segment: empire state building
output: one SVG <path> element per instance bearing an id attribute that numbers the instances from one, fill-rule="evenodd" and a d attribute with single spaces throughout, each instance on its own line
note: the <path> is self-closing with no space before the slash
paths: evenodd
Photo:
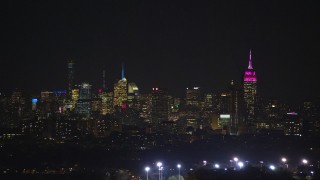
<path id="1" fill-rule="evenodd" d="M 254 120 L 255 110 L 255 105 L 257 90 L 257 79 L 255 70 L 253 69 L 252 62 L 251 54 L 251 50 L 250 48 L 249 57 L 249 63 L 248 68 L 245 72 L 244 77 L 244 100 L 246 112 L 246 121 L 248 125 L 252 125 Z"/>

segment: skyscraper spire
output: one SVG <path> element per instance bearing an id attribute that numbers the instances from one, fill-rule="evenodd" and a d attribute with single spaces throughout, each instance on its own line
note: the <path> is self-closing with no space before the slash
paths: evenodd
<path id="1" fill-rule="evenodd" d="M 124 63 L 122 63 L 122 79 L 124 79 L 125 78 L 124 73 Z"/>
<path id="2" fill-rule="evenodd" d="M 249 62 L 248 69 L 253 69 L 252 64 L 251 50 L 250 48 L 249 57 Z"/>
<path id="3" fill-rule="evenodd" d="M 102 78 L 102 82 L 103 80 L 102 85 L 103 90 L 106 90 L 106 79 L 105 72 L 106 74 L 105 68 L 105 64 L 103 67 Z"/>
<path id="4" fill-rule="evenodd" d="M 248 68 L 245 72 L 244 77 L 244 84 L 243 82 L 244 89 L 243 91 L 244 95 L 244 99 L 246 110 L 246 122 L 248 126 L 254 127 L 255 109 L 256 104 L 257 84 L 257 78 L 256 73 L 252 66 L 252 57 L 251 50 L 250 48 L 249 55 L 249 63 Z"/>
<path id="5" fill-rule="evenodd" d="M 69 99 L 73 98 L 72 97 L 72 90 L 74 87 L 74 60 L 72 59 L 68 59 L 67 65 L 68 69 L 68 85 L 67 94 Z"/>

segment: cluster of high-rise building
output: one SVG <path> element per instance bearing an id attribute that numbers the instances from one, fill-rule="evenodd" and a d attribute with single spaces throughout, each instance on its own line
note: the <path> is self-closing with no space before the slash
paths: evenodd
<path id="1" fill-rule="evenodd" d="M 125 78 L 124 65 L 122 65 L 122 76 L 120 80 L 114 83 L 113 89 L 106 89 L 105 69 L 102 74 L 103 80 L 102 87 L 95 91 L 89 82 L 75 83 L 75 63 L 72 59 L 67 63 L 68 73 L 68 81 L 66 90 L 58 91 L 43 91 L 39 94 L 31 97 L 25 96 L 22 91 L 16 90 L 9 96 L 1 95 L 1 126 L 2 138 L 8 138 L 18 135 L 32 135 L 38 137 L 65 139 L 88 135 L 100 137 L 108 136 L 111 132 L 146 133 L 192 134 L 198 131 L 205 131 L 209 133 L 239 135 L 239 134 L 272 132 L 287 135 L 320 135 L 320 128 L 319 101 L 305 102 L 302 108 L 294 112 L 287 106 L 275 100 L 266 100 L 257 94 L 257 74 L 253 68 L 251 50 L 249 51 L 249 66 L 244 74 L 243 83 L 230 82 L 223 92 L 216 93 L 206 92 L 200 87 L 187 87 L 185 93 L 185 97 L 181 98 L 171 96 L 166 88 L 155 87 L 143 93 L 134 82 L 130 82 Z"/>

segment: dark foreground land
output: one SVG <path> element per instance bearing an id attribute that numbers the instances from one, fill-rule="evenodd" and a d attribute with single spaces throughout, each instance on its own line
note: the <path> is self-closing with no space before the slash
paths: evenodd
<path id="1" fill-rule="evenodd" d="M 115 134 L 109 137 L 101 139 L 89 138 L 65 141 L 30 139 L 26 138 L 2 141 L 0 145 L 0 179 L 43 179 L 47 180 L 54 179 L 146 179 L 145 166 L 150 165 L 149 180 L 158 179 L 158 170 L 155 164 L 158 161 L 162 161 L 164 165 L 163 178 L 176 178 L 177 174 L 176 163 L 182 163 L 181 174 L 185 179 L 281 179 L 303 178 L 319 179 L 320 144 L 317 138 L 259 135 L 234 136 L 209 135 L 196 137 L 188 136 L 158 135 L 141 135 L 129 136 L 125 134 Z M 247 164 L 241 169 L 233 170 L 230 160 L 236 155 Z M 288 169 L 281 162 L 280 158 L 284 156 L 288 159 Z M 273 164 L 278 168 L 274 171 L 269 171 L 269 164 Z M 308 159 L 308 164 L 301 164 L 302 157 Z M 221 169 L 214 169 L 214 163 L 220 163 Z M 208 160 L 207 166 L 202 164 L 203 160 Z"/>

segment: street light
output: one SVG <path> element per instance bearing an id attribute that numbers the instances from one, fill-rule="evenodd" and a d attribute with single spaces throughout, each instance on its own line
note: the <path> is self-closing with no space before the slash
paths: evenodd
<path id="1" fill-rule="evenodd" d="M 284 164 L 285 165 L 286 165 L 287 170 L 288 168 L 288 164 L 286 163 L 287 161 L 287 159 L 283 157 L 281 160 Z"/>
<path id="2" fill-rule="evenodd" d="M 286 158 L 282 158 L 281 161 L 284 163 L 286 163 L 287 159 Z"/>
<path id="3" fill-rule="evenodd" d="M 238 162 L 238 167 L 239 165 L 240 169 L 244 166 L 243 162 L 239 161 L 241 162 Z"/>
<path id="4" fill-rule="evenodd" d="M 157 166 L 159 167 L 159 180 L 161 180 L 161 175 L 160 177 L 161 173 L 160 174 L 162 163 L 161 162 L 157 162 Z"/>
<path id="5" fill-rule="evenodd" d="M 274 170 L 275 170 L 275 166 L 274 165 L 270 165 L 269 168 L 269 169 Z"/>
<path id="6" fill-rule="evenodd" d="M 181 164 L 177 164 L 177 167 L 179 172 L 178 176 L 178 180 L 180 180 L 180 172 Z"/>
<path id="7" fill-rule="evenodd" d="M 160 173 L 161 171 L 161 177 L 160 175 L 161 179 L 162 180 L 163 178 L 163 171 L 164 167 L 162 165 L 160 169 L 161 169 Z"/>
<path id="8" fill-rule="evenodd" d="M 234 157 L 233 160 L 235 163 L 235 168 L 236 168 L 238 160 L 240 160 L 236 157 Z"/>
<path id="9" fill-rule="evenodd" d="M 147 166 L 146 168 L 145 166 L 145 170 L 147 173 L 147 180 L 148 180 L 148 173 L 150 169 L 151 168 Z"/>
<path id="10" fill-rule="evenodd" d="M 207 165 L 207 161 L 205 159 L 203 162 L 204 167 L 205 166 Z"/>
<path id="11" fill-rule="evenodd" d="M 303 158 L 302 163 L 306 165 L 308 162 L 305 158 L 304 160 Z"/>
<path id="12" fill-rule="evenodd" d="M 220 166 L 219 164 L 215 164 L 214 166 L 217 170 L 218 168 L 219 170 Z"/>

